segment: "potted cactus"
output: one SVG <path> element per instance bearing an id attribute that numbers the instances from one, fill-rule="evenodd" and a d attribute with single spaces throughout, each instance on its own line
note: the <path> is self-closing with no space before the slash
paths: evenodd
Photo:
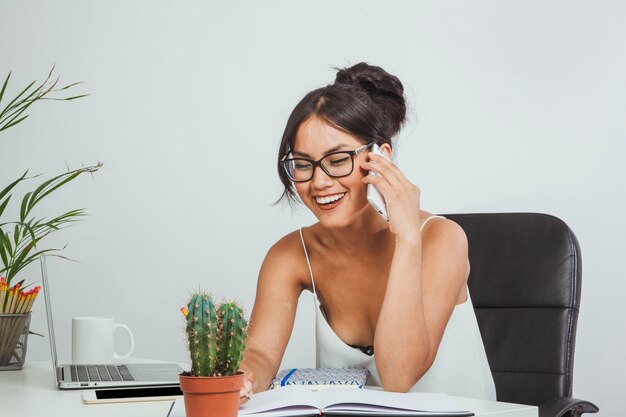
<path id="1" fill-rule="evenodd" d="M 180 386 L 184 396 L 186 417 L 237 417 L 240 391 L 243 385 L 243 372 L 239 371 L 239 365 L 243 357 L 247 332 L 247 323 L 240 306 L 234 302 L 225 302 L 217 307 L 209 294 L 202 292 L 192 294 L 186 308 L 181 309 L 186 319 L 186 328 L 188 347 L 192 365 L 191 370 L 180 375 Z"/>

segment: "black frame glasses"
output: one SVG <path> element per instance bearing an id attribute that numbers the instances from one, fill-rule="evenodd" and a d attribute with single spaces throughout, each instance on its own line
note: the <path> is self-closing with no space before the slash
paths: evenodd
<path id="1" fill-rule="evenodd" d="M 291 151 L 281 158 L 279 163 L 291 181 L 298 182 L 305 182 L 309 181 L 313 178 L 315 170 L 318 166 L 330 177 L 335 178 L 340 178 L 350 175 L 354 169 L 354 156 L 370 147 L 377 142 L 373 141 L 363 146 L 351 151 L 339 151 L 330 153 L 316 161 L 308 158 L 300 157 L 291 158 Z M 349 172 L 340 174 L 338 175 L 331 173 L 332 165 L 325 165 L 326 161 L 332 163 L 333 159 L 331 159 L 343 154 L 349 156 L 351 165 Z M 294 172 L 295 168 L 298 163 L 305 163 L 309 164 L 306 169 L 310 170 L 310 176 L 304 180 L 303 177 L 295 178 Z"/>

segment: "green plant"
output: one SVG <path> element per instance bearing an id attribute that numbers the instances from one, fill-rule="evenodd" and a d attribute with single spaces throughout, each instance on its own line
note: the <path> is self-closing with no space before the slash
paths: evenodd
<path id="1" fill-rule="evenodd" d="M 0 275 L 6 274 L 6 281 L 9 288 L 20 271 L 34 260 L 42 253 L 59 251 L 64 248 L 38 250 L 38 243 L 47 236 L 79 220 L 86 212 L 82 209 L 71 210 L 50 219 L 42 218 L 37 218 L 32 215 L 33 210 L 40 201 L 64 185 L 85 173 L 92 173 L 98 170 L 103 164 L 98 164 L 66 172 L 43 182 L 33 191 L 28 192 L 22 197 L 18 220 L 7 221 L 4 213 L 12 197 L 11 191 L 20 183 L 36 177 L 27 177 L 28 171 L 0 191 Z M 54 65 L 44 82 L 40 84 L 34 81 L 21 91 L 0 110 L 0 132 L 12 127 L 25 120 L 29 115 L 24 114 L 34 103 L 45 100 L 60 100 L 67 101 L 87 96 L 85 94 L 67 97 L 58 97 L 55 93 L 69 89 L 80 83 L 73 83 L 57 89 L 59 78 L 53 78 Z M 9 71 L 0 91 L 0 105 L 5 97 L 11 75 Z M 17 284 L 23 289 L 24 280 L 20 280 Z"/>
<path id="2" fill-rule="evenodd" d="M 228 376 L 236 374 L 243 356 L 247 334 L 247 323 L 241 308 L 236 302 L 224 302 L 217 309 L 211 296 L 205 292 L 193 293 L 186 307 L 181 309 L 186 317 L 186 328 L 188 347 L 192 363 L 191 376 Z"/>
<path id="3" fill-rule="evenodd" d="M 70 84 L 60 88 L 56 88 L 60 77 L 53 78 L 54 66 L 53 66 L 44 82 L 37 85 L 37 81 L 33 81 L 8 103 L 0 112 L 0 132 L 18 124 L 30 116 L 22 114 L 35 103 L 42 100 L 49 100 L 66 101 L 73 100 L 87 96 L 86 94 L 67 97 L 55 97 L 54 93 L 67 90 L 81 83 L 79 82 Z M 11 72 L 9 72 L 0 91 L 0 101 L 1 103 L 11 76 Z"/>
<path id="4" fill-rule="evenodd" d="M 94 166 L 85 167 L 64 173 L 46 181 L 39 185 L 34 191 L 28 192 L 23 196 L 19 213 L 19 220 L 0 222 L 0 260 L 2 264 L 0 275 L 6 274 L 6 282 L 9 287 L 19 271 L 35 260 L 42 253 L 58 251 L 63 248 L 36 250 L 38 243 L 45 237 L 80 219 L 85 213 L 85 209 L 77 209 L 68 211 L 51 219 L 37 218 L 31 215 L 32 211 L 39 202 L 53 192 L 82 174 L 87 173 L 92 173 L 98 170 L 102 165 L 100 163 Z M 12 196 L 9 193 L 17 184 L 29 178 L 26 171 L 22 176 L 0 191 L 0 220 Z M 18 284 L 23 288 L 24 280 L 19 280 Z"/>

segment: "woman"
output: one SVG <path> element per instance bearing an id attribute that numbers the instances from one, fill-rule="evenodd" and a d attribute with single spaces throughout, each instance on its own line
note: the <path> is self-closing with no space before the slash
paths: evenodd
<path id="1" fill-rule="evenodd" d="M 456 223 L 420 209 L 420 189 L 410 182 L 393 163 L 370 152 L 374 142 L 388 155 L 392 155 L 392 140 L 405 122 L 406 108 L 402 82 L 379 67 L 362 63 L 338 71 L 334 84 L 310 92 L 298 103 L 287 122 L 279 152 L 279 174 L 285 188 L 282 198 L 296 201 L 296 195 L 318 219 L 317 223 L 286 235 L 269 250 L 260 270 L 256 298 L 250 321 L 248 343 L 241 369 L 248 375 L 241 396 L 248 397 L 254 391 L 266 390 L 277 372 L 293 326 L 298 299 L 303 290 L 312 291 L 316 302 L 317 367 L 364 367 L 371 373 L 367 383 L 391 391 L 419 390 L 495 400 L 495 390 L 467 287 L 467 280 L 470 269 L 466 235 Z M 368 203 L 366 192 L 369 183 L 378 188 L 386 202 L 388 222 Z"/>

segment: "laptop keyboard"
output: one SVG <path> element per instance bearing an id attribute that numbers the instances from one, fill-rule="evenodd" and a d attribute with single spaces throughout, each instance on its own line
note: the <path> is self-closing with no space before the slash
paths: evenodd
<path id="1" fill-rule="evenodd" d="M 134 378 L 126 365 L 70 365 L 71 379 L 73 382 L 80 381 L 134 381 Z"/>

